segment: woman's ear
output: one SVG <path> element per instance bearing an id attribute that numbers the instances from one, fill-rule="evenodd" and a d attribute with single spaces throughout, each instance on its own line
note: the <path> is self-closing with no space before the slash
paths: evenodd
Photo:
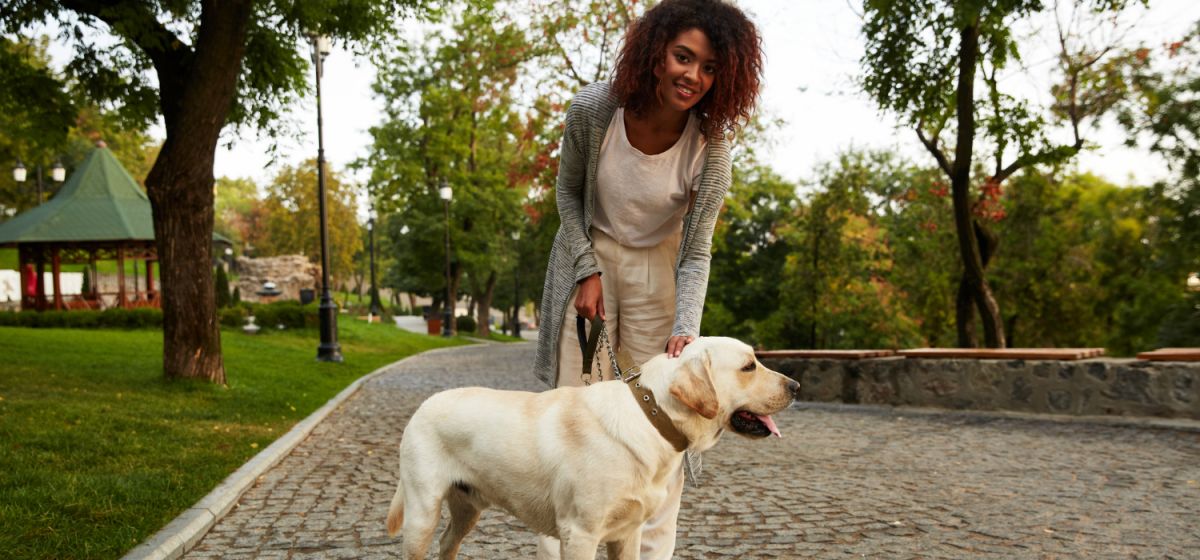
<path id="1" fill-rule="evenodd" d="M 711 360 L 706 349 L 701 355 L 690 359 L 680 365 L 679 369 L 670 386 L 670 394 L 687 407 L 707 419 L 715 418 L 719 410 L 719 404 L 711 372 Z"/>

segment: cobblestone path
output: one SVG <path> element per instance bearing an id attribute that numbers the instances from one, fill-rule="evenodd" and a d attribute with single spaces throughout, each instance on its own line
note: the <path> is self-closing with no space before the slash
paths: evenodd
<path id="1" fill-rule="evenodd" d="M 892 410 L 802 405 L 775 416 L 785 438 L 751 441 L 728 434 L 706 456 L 701 485 L 685 489 L 676 559 L 818 558 L 1200 558 L 1200 431 L 1037 420 L 959 413 L 933 414 Z M 184 558 L 398 558 L 400 540 L 387 537 L 383 520 L 396 483 L 397 446 L 404 424 L 422 400 L 437 390 L 465 385 L 540 390 L 526 366 L 532 362 L 532 344 L 506 344 L 433 351 L 398 363 L 363 387 L 242 498 L 241 502 Z M 533 558 L 536 537 L 508 514 L 491 509 L 465 541 L 460 559 Z"/>

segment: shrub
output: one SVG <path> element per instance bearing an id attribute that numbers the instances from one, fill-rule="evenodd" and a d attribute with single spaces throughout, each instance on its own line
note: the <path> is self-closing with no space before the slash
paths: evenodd
<path id="1" fill-rule="evenodd" d="M 67 311 L 31 311 L 0 313 L 0 326 L 15 326 L 33 328 L 77 328 L 81 329 L 98 328 L 140 329 L 147 328 L 162 328 L 162 313 L 160 309 L 152 308 L 138 308 L 136 309 L 111 309 L 100 311 L 87 310 Z"/>
<path id="2" fill-rule="evenodd" d="M 256 323 L 263 328 L 277 328 L 280 324 L 287 328 L 304 328 L 317 327 L 319 324 L 318 309 L 316 305 L 302 305 L 297 301 L 280 301 L 267 304 L 250 304 L 249 314 L 256 316 Z"/>
<path id="3" fill-rule="evenodd" d="M 249 311 L 247 307 L 240 305 L 233 305 L 218 311 L 220 324 L 227 327 L 236 328 L 240 328 L 246 325 L 246 320 L 249 315 Z"/>
<path id="4" fill-rule="evenodd" d="M 458 333 L 472 333 L 476 330 L 477 326 L 476 320 L 470 316 L 459 316 L 455 318 L 455 323 Z"/>
<path id="5" fill-rule="evenodd" d="M 228 277 L 223 266 L 217 266 L 215 285 L 215 304 L 218 309 L 227 308 L 231 303 Z"/>

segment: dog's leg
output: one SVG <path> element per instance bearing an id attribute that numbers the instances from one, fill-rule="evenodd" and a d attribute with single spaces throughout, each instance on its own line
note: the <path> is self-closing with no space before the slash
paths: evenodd
<path id="1" fill-rule="evenodd" d="M 439 521 L 442 498 L 422 495 L 412 495 L 416 492 L 408 492 L 405 497 L 403 519 L 403 559 L 408 560 L 424 560 L 435 530 Z"/>
<path id="2" fill-rule="evenodd" d="M 561 556 L 562 560 L 594 560 L 599 542 L 599 538 L 592 534 L 577 529 L 567 531 L 561 537 Z"/>
<path id="3" fill-rule="evenodd" d="M 620 541 L 612 541 L 607 543 L 607 556 L 608 560 L 638 560 L 640 551 L 640 530 L 634 532 L 627 538 Z"/>
<path id="4" fill-rule="evenodd" d="M 454 488 L 448 492 L 446 499 L 450 515 L 450 522 L 440 537 L 440 560 L 454 560 L 457 556 L 461 544 L 465 537 L 475 525 L 479 518 L 482 510 L 474 504 L 462 489 Z"/>

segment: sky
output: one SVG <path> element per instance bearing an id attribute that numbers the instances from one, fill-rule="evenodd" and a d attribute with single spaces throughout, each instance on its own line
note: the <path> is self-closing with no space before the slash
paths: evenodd
<path id="1" fill-rule="evenodd" d="M 766 58 L 765 81 L 760 108 L 765 117 L 782 119 L 784 124 L 770 133 L 763 160 L 788 180 L 803 182 L 811 179 L 817 166 L 849 148 L 893 149 L 919 164 L 934 164 L 909 128 L 899 128 L 894 117 L 881 113 L 855 85 L 863 43 L 857 0 L 743 0 L 738 3 L 761 28 Z M 375 69 L 369 62 L 336 45 L 325 64 L 322 92 L 326 157 L 334 169 L 344 169 L 351 161 L 366 154 L 371 142 L 369 128 L 380 121 L 382 103 L 370 94 Z M 266 185 L 282 164 L 295 164 L 317 154 L 315 101 L 310 97 L 295 105 L 293 117 L 306 134 L 301 138 L 281 140 L 277 165 L 270 167 L 266 143 L 249 134 L 237 137 L 227 133 L 216 156 L 215 176 L 249 177 Z M 1085 134 L 1099 146 L 1076 159 L 1078 169 L 1093 172 L 1119 184 L 1144 184 L 1168 176 L 1164 162 L 1142 150 L 1123 147 L 1124 133 L 1111 121 Z M 1124 41 L 1159 45 L 1182 34 L 1200 19 L 1200 0 L 1151 0 L 1150 8 L 1132 10 L 1126 21 L 1134 24 Z M 1053 19 L 1048 18 L 1031 28 L 1017 31 L 1026 35 L 1025 70 L 1011 72 L 1001 80 L 1004 87 L 1044 101 L 1051 83 Z M 365 171 L 353 178 L 365 183 Z"/>

